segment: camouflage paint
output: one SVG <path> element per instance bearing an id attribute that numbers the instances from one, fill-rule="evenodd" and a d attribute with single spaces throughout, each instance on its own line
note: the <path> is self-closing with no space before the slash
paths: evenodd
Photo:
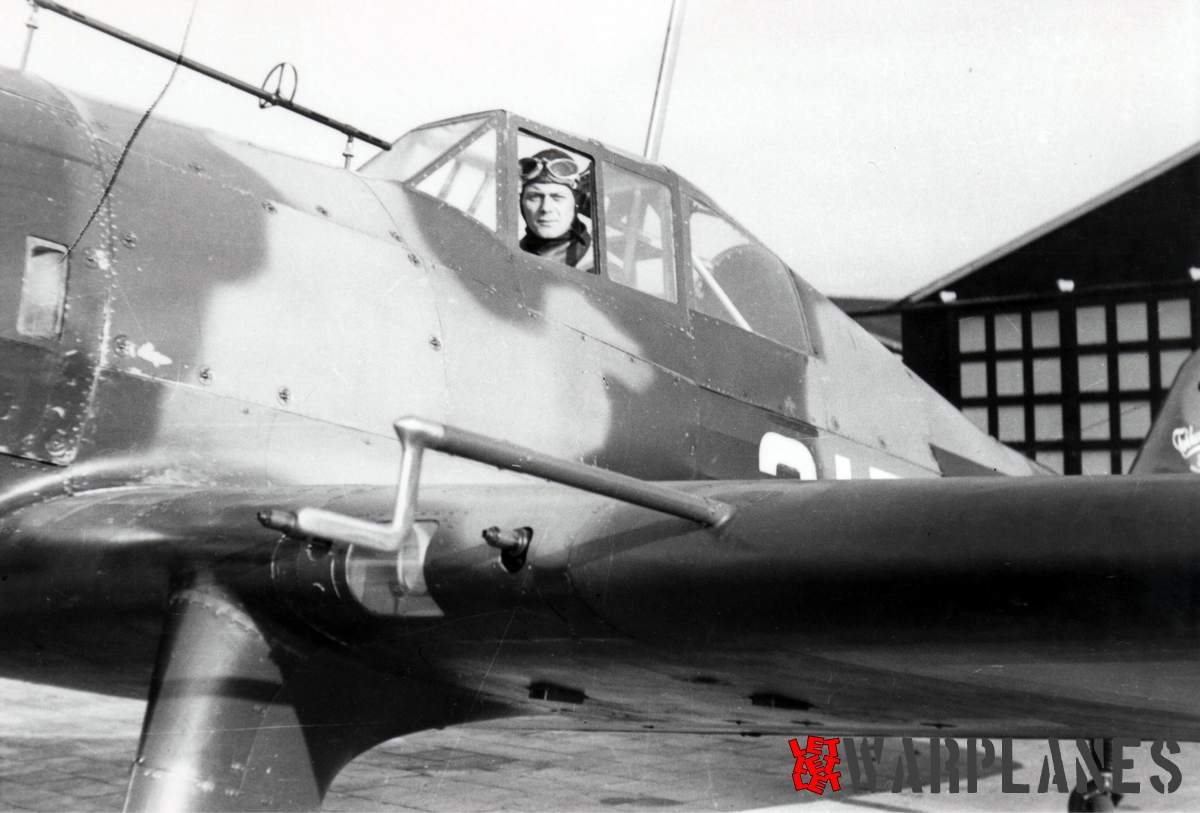
<path id="1" fill-rule="evenodd" d="M 688 311 L 685 267 L 675 269 L 682 301 L 668 304 L 595 275 L 545 263 L 516 249 L 515 141 L 521 127 L 668 185 L 678 219 L 685 195 L 720 211 L 709 198 L 666 169 L 500 111 L 498 233 L 400 182 L 323 167 L 166 122 L 150 120 L 130 148 L 137 115 L 4 72 L 0 77 L 0 179 L 9 211 L 0 223 L 0 557 L 9 612 L 127 604 L 157 611 L 171 583 L 167 636 L 131 802 L 152 809 L 168 798 L 199 805 L 213 787 L 241 788 L 250 772 L 264 807 L 286 779 L 298 789 L 283 805 L 310 806 L 341 763 L 364 744 L 334 745 L 313 734 L 313 758 L 273 761 L 263 753 L 304 753 L 295 720 L 359 720 L 364 710 L 351 691 L 331 700 L 321 688 L 344 678 L 349 664 L 374 667 L 392 704 L 363 737 L 542 707 L 528 700 L 530 680 L 587 686 L 588 718 L 616 725 L 658 717 L 735 728 L 744 717 L 769 726 L 769 713 L 729 710 L 743 695 L 689 685 L 702 658 L 716 688 L 740 678 L 736 661 L 749 659 L 766 688 L 785 694 L 830 666 L 819 658 L 828 639 L 797 634 L 796 569 L 807 565 L 796 529 L 810 527 L 825 546 L 848 540 L 845 557 L 870 556 L 882 524 L 840 525 L 876 499 L 898 499 L 899 491 L 842 491 L 805 483 L 774 509 L 764 486 L 713 485 L 747 509 L 720 540 L 656 515 L 540 485 L 506 492 L 487 468 L 433 459 L 429 479 L 473 484 L 422 492 L 423 517 L 439 523 L 425 575 L 447 618 L 431 622 L 361 605 L 347 586 L 350 552 L 296 542 L 246 523 L 252 507 L 322 505 L 375 518 L 387 511 L 390 487 L 339 489 L 338 484 L 393 482 L 397 455 L 391 420 L 410 413 L 594 465 L 662 480 L 939 475 L 934 446 L 994 472 L 1033 474 L 1032 464 L 983 435 L 814 290 L 796 280 L 813 352 L 803 354 Z M 26 241 L 31 235 L 72 247 L 62 337 L 32 341 L 13 329 Z M 478 534 L 484 521 L 536 524 L 529 565 L 509 574 Z M 173 720 L 198 720 L 204 732 L 226 712 L 238 716 L 237 736 L 196 741 L 178 766 L 170 759 Z M 909 711 L 946 696 L 945 718 L 964 695 L 921 685 L 900 699 Z M 677 630 L 690 619 L 725 642 L 705 652 Z M 292 733 L 256 752 L 261 717 Z M 505 642 L 493 667 L 479 662 L 480 640 Z M 850 668 L 851 677 L 882 671 L 894 686 L 896 662 Z M 919 536 L 940 519 L 927 508 L 905 531 Z M 247 703 L 240 669 L 271 703 Z M 211 676 L 222 692 L 177 690 Z M 870 699 L 854 693 L 838 710 L 859 713 Z M 688 257 L 683 223 L 675 222 L 676 257 Z M 396 699 L 432 697 L 420 714 Z M 796 652 L 816 648 L 789 681 Z M 100 196 L 121 158 L 124 163 L 107 199 Z M 256 803 L 235 793 L 225 802 L 240 809 Z M 178 673 L 171 653 L 197 664 Z M 771 610 L 787 611 L 783 634 Z M 189 784 L 193 768 L 213 779 Z"/>
<path id="2" fill-rule="evenodd" d="M 904 477 L 937 475 L 931 443 L 1006 473 L 1029 473 L 1029 465 L 975 430 L 817 292 L 799 283 L 814 351 L 810 356 L 595 276 L 545 262 L 515 249 L 515 186 L 501 177 L 499 235 L 433 198 L 392 181 L 360 177 L 161 121 L 149 120 L 130 150 L 111 194 L 87 233 L 75 239 L 138 118 L 128 111 L 62 94 L 9 73 L 5 101 L 40 115 L 45 136 L 19 154 L 24 133 L 11 133 L 5 183 L 57 201 L 6 223 L 4 286 L 18 279 L 18 243 L 29 233 L 73 245 L 65 337 L 33 352 L 23 340 L 3 357 L 9 380 L 29 381 L 31 365 L 52 371 L 42 389 L 8 397 L 26 421 L 0 430 L 7 449 L 50 462 L 112 460 L 113 478 L 169 477 L 178 482 L 387 482 L 396 455 L 389 422 L 400 414 L 419 414 L 556 454 L 655 479 L 758 477 L 759 441 L 768 431 L 808 443 L 820 477 L 834 477 L 839 455 L 861 476 L 872 466 Z M 679 205 L 683 193 L 717 209 L 705 195 L 667 171 L 509 114 L 499 113 L 501 154 L 511 153 L 520 127 L 669 184 Z M 65 426 L 29 418 L 62 407 Z M 454 477 L 485 477 L 482 471 L 456 467 Z M 71 381 L 69 394 L 44 391 Z"/>

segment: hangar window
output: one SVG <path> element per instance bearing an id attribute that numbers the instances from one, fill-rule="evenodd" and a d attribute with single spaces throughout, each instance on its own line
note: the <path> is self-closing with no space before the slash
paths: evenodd
<path id="1" fill-rule="evenodd" d="M 1105 392 L 1109 389 L 1108 380 L 1108 361 L 1106 355 L 1096 354 L 1081 354 L 1078 359 L 1078 379 L 1080 392 Z"/>
<path id="2" fill-rule="evenodd" d="M 1050 357 L 1048 358 L 1035 358 L 1032 363 L 1033 385 L 1034 394 L 1056 394 L 1062 392 L 1062 385 L 1061 366 L 1059 358 Z"/>
<path id="3" fill-rule="evenodd" d="M 1060 441 L 1063 437 L 1062 407 L 1058 404 L 1034 406 L 1035 441 Z"/>
<path id="4" fill-rule="evenodd" d="M 984 432 L 989 432 L 988 419 L 988 411 L 986 407 L 964 407 L 962 410 L 963 414 L 976 426 Z"/>
<path id="5" fill-rule="evenodd" d="M 1191 327 L 1190 302 L 1186 299 L 1170 299 L 1157 302 L 1158 320 L 1158 331 L 1160 339 L 1191 338 Z"/>
<path id="6" fill-rule="evenodd" d="M 1117 339 L 1122 342 L 1143 341 L 1147 340 L 1147 305 L 1143 302 L 1117 304 L 1116 309 Z"/>
<path id="7" fill-rule="evenodd" d="M 691 253 L 690 262 L 693 287 L 692 310 L 722 320 L 802 352 L 809 352 L 809 343 L 795 284 L 788 269 L 777 257 L 723 217 L 699 203 L 692 202 L 688 220 Z"/>
<path id="8" fill-rule="evenodd" d="M 1144 352 L 1131 352 L 1118 354 L 1118 378 L 1120 390 L 1146 390 L 1150 388 L 1150 381 L 1148 355 Z"/>
<path id="9" fill-rule="evenodd" d="M 996 387 L 996 395 L 1022 395 L 1024 391 L 1024 372 L 1022 359 L 997 361 L 995 365 Z"/>
<path id="10" fill-rule="evenodd" d="M 999 313 L 994 316 L 994 345 L 997 350 L 1021 349 L 1022 345 L 1022 339 L 1023 335 L 1021 313 Z"/>
<path id="11" fill-rule="evenodd" d="M 1059 315 L 1057 311 L 1040 310 L 1031 313 L 1031 346 L 1035 348 L 1055 348 L 1059 346 Z"/>
<path id="12" fill-rule="evenodd" d="M 1036 461 L 1056 472 L 1062 474 L 1064 471 L 1065 458 L 1063 452 L 1059 451 L 1040 451 L 1036 453 Z"/>
<path id="13" fill-rule="evenodd" d="M 1069 473 L 1112 473 L 1127 470 L 1175 376 L 1200 337 L 1192 339 L 1193 301 L 1174 292 L 1156 298 L 1142 296 L 1116 301 L 1064 302 L 1056 309 L 1036 301 L 1014 307 L 1010 302 L 995 312 L 979 310 L 956 314 L 957 360 L 956 366 L 958 402 L 971 420 L 1000 439 Z"/>
<path id="14" fill-rule="evenodd" d="M 1075 314 L 1077 330 L 1077 344 L 1084 345 L 1102 343 L 1106 340 L 1107 336 L 1105 310 L 1103 306 L 1088 306 L 1077 309 Z"/>
<path id="15" fill-rule="evenodd" d="M 1166 350 L 1160 354 L 1160 381 L 1163 387 L 1168 389 L 1173 385 L 1176 374 L 1190 354 L 1190 350 Z"/>
<path id="16" fill-rule="evenodd" d="M 969 362 L 961 365 L 960 378 L 962 398 L 984 398 L 988 397 L 987 372 L 986 364 L 979 362 Z"/>
<path id="17" fill-rule="evenodd" d="M 1112 470 L 1110 461 L 1111 455 L 1108 451 L 1083 451 L 1081 454 L 1081 474 L 1088 475 L 1105 475 L 1110 474 Z"/>
<path id="18" fill-rule="evenodd" d="M 1151 424 L 1151 409 L 1149 401 L 1140 400 L 1122 402 L 1119 425 L 1122 438 L 1134 439 L 1139 441 L 1144 438 L 1149 431 Z"/>
<path id="19" fill-rule="evenodd" d="M 1002 406 L 997 409 L 999 438 L 1003 441 L 1010 442 L 1023 442 L 1026 438 L 1024 409 L 1018 406 Z"/>
<path id="20" fill-rule="evenodd" d="M 1080 417 L 1081 437 L 1085 440 L 1108 440 L 1111 436 L 1109 403 L 1105 402 L 1085 402 L 1080 405 Z"/>
<path id="21" fill-rule="evenodd" d="M 986 348 L 986 328 L 984 316 L 967 316 L 958 320 L 959 334 L 959 352 L 983 352 Z"/>

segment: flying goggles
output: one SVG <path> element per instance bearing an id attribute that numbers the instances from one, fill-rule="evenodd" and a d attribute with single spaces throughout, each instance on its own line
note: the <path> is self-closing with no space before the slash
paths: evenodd
<path id="1" fill-rule="evenodd" d="M 547 158 L 535 156 L 519 158 L 519 168 L 523 181 L 530 182 L 539 177 L 544 173 L 549 180 L 575 188 L 584 172 L 573 159 L 566 157 Z"/>

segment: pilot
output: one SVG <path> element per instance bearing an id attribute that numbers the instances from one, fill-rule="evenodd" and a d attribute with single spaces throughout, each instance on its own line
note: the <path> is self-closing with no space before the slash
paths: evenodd
<path id="1" fill-rule="evenodd" d="M 526 225 L 526 233 L 518 245 L 526 252 L 558 261 L 582 270 L 590 270 L 593 266 L 590 232 L 579 216 L 581 210 L 587 215 L 588 174 L 568 153 L 556 148 L 547 148 L 530 157 L 521 158 L 519 163 L 522 182 L 520 202 L 522 216 Z"/>

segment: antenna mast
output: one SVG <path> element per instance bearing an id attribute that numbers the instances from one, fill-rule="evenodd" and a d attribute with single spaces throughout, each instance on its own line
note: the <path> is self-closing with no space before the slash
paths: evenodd
<path id="1" fill-rule="evenodd" d="M 26 70 L 35 33 L 39 26 L 37 14 L 38 6 L 30 0 L 30 13 L 26 23 L 27 33 L 21 59 L 20 68 L 22 72 Z"/>
<path id="2" fill-rule="evenodd" d="M 657 161 L 660 147 L 666 110 L 676 59 L 686 0 L 672 0 L 670 13 L 656 85 L 644 150 L 644 156 L 651 161 Z"/>

